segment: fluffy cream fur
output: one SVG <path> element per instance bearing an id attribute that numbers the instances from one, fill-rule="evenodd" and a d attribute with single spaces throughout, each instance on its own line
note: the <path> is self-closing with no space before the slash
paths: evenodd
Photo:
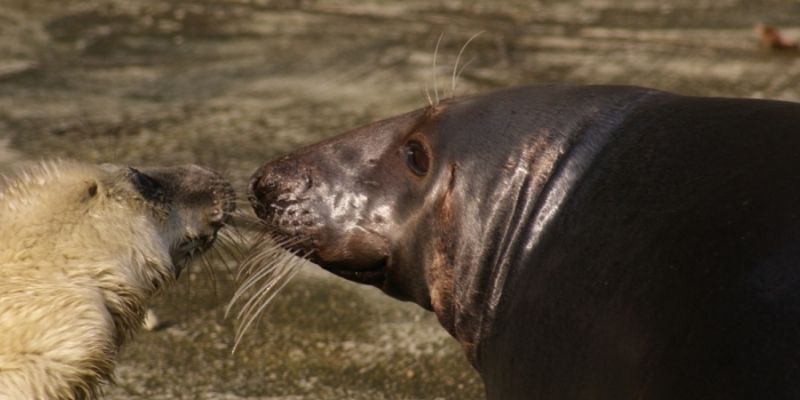
<path id="1" fill-rule="evenodd" d="M 161 287 L 175 280 L 175 271 L 170 251 L 187 236 L 186 225 L 167 202 L 159 203 L 144 199 L 125 175 L 117 168 L 62 161 L 42 164 L 7 180 L 4 190 L 0 194 L 0 399 L 67 399 L 96 397 L 100 383 L 110 380 L 114 360 L 119 347 L 142 323 L 147 302 Z"/>

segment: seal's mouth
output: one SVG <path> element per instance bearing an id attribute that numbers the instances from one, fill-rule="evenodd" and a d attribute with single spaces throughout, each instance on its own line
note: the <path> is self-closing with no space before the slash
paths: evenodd
<path id="1" fill-rule="evenodd" d="M 322 268 L 340 277 L 357 283 L 373 285 L 381 287 L 385 280 L 386 272 L 386 268 L 388 260 L 384 258 L 374 265 L 367 268 L 354 269 L 345 264 L 333 263 L 317 262 Z"/>
<path id="2" fill-rule="evenodd" d="M 334 261 L 321 257 L 319 244 L 312 239 L 307 237 L 303 239 L 296 239 L 296 237 L 283 233 L 273 233 L 273 238 L 277 238 L 278 242 L 284 241 L 280 246 L 284 249 L 298 255 L 303 254 L 302 257 L 339 277 L 358 283 L 372 285 L 380 287 L 384 284 L 389 257 L 385 256 L 368 263 L 359 263 L 354 260 L 338 260 Z"/>
<path id="3" fill-rule="evenodd" d="M 198 236 L 186 237 L 173 247 L 170 253 L 175 270 L 175 277 L 177 279 L 184 268 L 193 260 L 212 246 L 216 238 L 216 231 L 214 234 Z"/>

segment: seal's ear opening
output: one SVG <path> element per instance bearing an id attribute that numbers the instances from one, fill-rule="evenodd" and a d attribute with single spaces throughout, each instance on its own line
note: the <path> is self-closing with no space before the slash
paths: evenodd
<path id="1" fill-rule="evenodd" d="M 84 202 L 88 202 L 97 196 L 99 191 L 99 183 L 96 181 L 87 181 L 84 189 L 82 198 Z"/>

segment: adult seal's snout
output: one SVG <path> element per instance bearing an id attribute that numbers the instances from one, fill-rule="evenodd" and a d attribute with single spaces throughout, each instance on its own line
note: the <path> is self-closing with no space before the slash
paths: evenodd
<path id="1" fill-rule="evenodd" d="M 260 219 L 270 220 L 275 216 L 276 212 L 300 201 L 304 192 L 311 188 L 313 182 L 310 174 L 294 161 L 284 161 L 263 166 L 252 175 L 250 183 L 250 201 Z"/>
<path id="2" fill-rule="evenodd" d="M 303 242 L 313 261 L 343 278 L 374 285 L 398 299 L 411 300 L 434 312 L 444 328 L 457 339 L 484 380 L 489 399 L 800 399 L 800 196 L 800 104 L 765 100 L 688 97 L 635 87 L 553 85 L 519 88 L 454 100 L 367 125 L 268 163 L 255 175 L 252 190 L 254 207 L 275 233 Z"/>
<path id="3" fill-rule="evenodd" d="M 338 275 L 364 283 L 379 285 L 383 282 L 384 263 L 387 253 L 384 239 L 368 232 L 366 225 L 343 230 L 321 222 L 337 216 L 340 220 L 355 219 L 362 206 L 357 202 L 362 200 L 327 191 L 335 188 L 336 182 L 333 176 L 326 176 L 328 184 L 321 188 L 314 188 L 315 175 L 321 174 L 318 170 L 306 164 L 303 158 L 284 158 L 266 164 L 252 175 L 250 187 L 250 199 L 259 218 L 270 223 L 277 233 L 296 239 L 290 248 L 304 254 L 314 261 Z M 317 197 L 322 191 L 332 194 L 321 201 Z"/>

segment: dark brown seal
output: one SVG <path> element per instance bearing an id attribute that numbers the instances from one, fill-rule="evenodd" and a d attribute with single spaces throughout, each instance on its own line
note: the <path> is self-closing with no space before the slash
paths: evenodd
<path id="1" fill-rule="evenodd" d="M 339 276 L 376 286 L 398 299 L 410 300 L 435 312 L 444 327 L 462 343 L 471 362 L 483 377 L 489 399 L 705 399 L 800 398 L 800 104 L 765 100 L 688 97 L 634 87 L 539 86 L 514 89 L 454 100 L 368 125 L 263 165 L 252 177 L 252 201 L 257 214 L 281 235 L 306 239 L 295 248 L 313 252 L 310 259 Z"/>

